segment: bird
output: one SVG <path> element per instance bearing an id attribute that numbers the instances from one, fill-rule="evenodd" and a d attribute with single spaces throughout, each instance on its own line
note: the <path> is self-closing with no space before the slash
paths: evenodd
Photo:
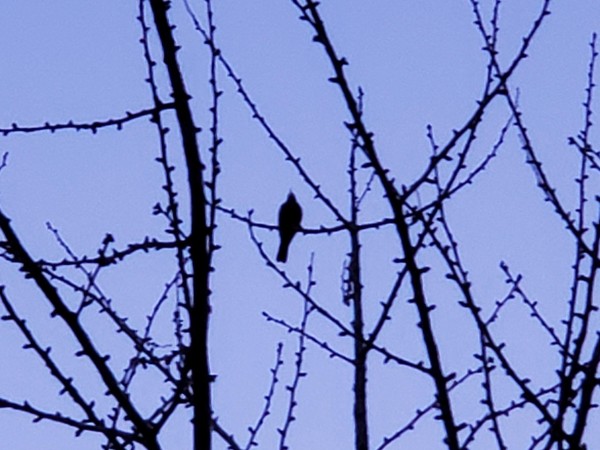
<path id="1" fill-rule="evenodd" d="M 278 224 L 280 239 L 280 244 L 277 256 L 277 261 L 287 263 L 288 251 L 291 241 L 296 233 L 300 230 L 300 226 L 302 217 L 302 210 L 293 193 L 290 191 L 286 200 L 281 206 L 279 210 Z"/>

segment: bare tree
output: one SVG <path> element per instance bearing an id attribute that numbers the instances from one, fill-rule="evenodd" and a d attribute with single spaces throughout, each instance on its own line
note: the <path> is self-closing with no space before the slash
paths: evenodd
<path id="1" fill-rule="evenodd" d="M 289 4 L 328 63 L 326 78 L 333 85 L 346 110 L 342 120 L 347 134 L 346 173 L 347 200 L 340 201 L 311 170 L 305 159 L 319 160 L 318 153 L 305 155 L 278 133 L 219 42 L 212 1 L 183 2 L 183 10 L 208 56 L 207 85 L 201 104 L 209 111 L 206 144 L 200 140 L 201 129 L 189 86 L 192 74 L 182 69 L 181 40 L 166 0 L 139 0 L 138 21 L 151 103 L 143 109 L 106 120 L 1 127 L 4 136 L 50 132 L 101 132 L 146 120 L 155 129 L 163 195 L 152 211 L 166 225 L 163 232 L 119 247 L 109 232 L 91 257 L 74 250 L 56 226 L 46 225 L 65 256 L 59 260 L 34 255 L 11 222 L 10 213 L 0 208 L 1 256 L 5 267 L 18 269 L 49 308 L 51 321 L 58 321 L 76 347 L 75 359 L 83 359 L 100 380 L 93 391 L 83 382 L 86 372 L 73 371 L 64 347 L 52 352 L 42 331 L 29 322 L 10 283 L 0 287 L 5 320 L 19 331 L 27 349 L 33 350 L 76 412 L 50 412 L 29 399 L 0 398 L 0 407 L 73 428 L 76 434 L 98 435 L 104 449 L 169 448 L 162 436 L 171 425 L 186 432 L 189 418 L 194 449 L 271 447 L 285 449 L 293 447 L 292 429 L 303 430 L 299 416 L 309 350 L 326 355 L 352 372 L 352 426 L 356 450 L 403 448 L 410 434 L 435 435 L 441 449 L 512 448 L 525 427 L 531 449 L 586 449 L 593 445 L 594 412 L 600 349 L 595 289 L 600 241 L 597 183 L 600 156 L 592 141 L 592 115 L 597 52 L 596 34 L 591 37 L 582 129 L 568 143 L 578 153 L 577 202 L 570 208 L 544 167 L 513 81 L 548 19 L 551 1 L 544 0 L 512 55 L 501 50 L 501 1 L 469 2 L 486 59 L 481 95 L 468 115 L 448 134 L 427 126 L 428 159 L 412 179 L 404 179 L 386 159 L 368 120 L 368 94 L 348 74 L 349 58 L 345 58 L 319 2 L 312 0 L 290 0 Z M 511 137 L 517 137 L 539 193 L 564 226 L 574 250 L 569 301 L 561 318 L 547 318 L 545 308 L 526 291 L 523 276 L 506 262 L 498 262 L 507 287 L 493 302 L 477 288 L 482 282 L 474 278 L 452 219 L 457 198 L 467 191 L 477 191 L 482 176 L 494 170 L 493 161 Z M 219 373 L 211 373 L 209 361 L 215 350 L 208 331 L 214 276 L 229 269 L 215 262 L 217 249 L 235 244 L 217 234 L 217 225 L 245 226 L 263 270 L 276 277 L 302 306 L 297 323 L 265 310 L 266 327 L 275 324 L 297 340 L 285 396 L 278 390 L 286 360 L 283 343 L 274 344 L 275 359 L 263 407 L 245 436 L 231 424 L 233 413 L 212 404 Z M 305 282 L 277 262 L 263 239 L 278 227 L 247 204 L 247 214 L 227 203 L 220 190 L 222 132 L 221 89 L 233 92 L 285 162 L 292 166 L 298 185 L 314 199 L 303 207 L 305 214 L 319 204 L 331 221 L 314 226 L 303 224 L 290 248 L 291 260 L 298 241 L 312 236 L 320 242 L 335 235 L 347 238 L 339 299 L 335 305 L 315 287 L 320 278 L 332 278 L 332 273 L 319 272 L 314 254 L 309 259 Z M 132 312 L 112 301 L 99 280 L 107 270 L 127 271 L 127 262 L 158 254 L 164 262 L 164 289 L 157 298 L 141 302 L 144 327 L 131 326 Z M 372 418 L 392 409 L 371 400 L 372 374 L 392 377 L 398 385 L 419 382 L 421 406 L 406 401 L 396 404 L 396 427 L 382 434 Z M 546 343 L 535 350 L 556 362 L 533 370 L 517 363 L 520 340 L 500 331 L 523 314 L 510 309 L 515 303 L 525 308 L 532 330 L 543 335 Z M 371 271 L 374 260 L 392 274 L 390 286 Z M 382 262 L 375 236 L 381 236 L 393 258 Z M 106 339 L 117 330 L 121 349 L 106 352 Z M 459 327 L 464 349 L 450 343 Z M 418 349 L 411 353 L 399 343 L 408 338 Z M 373 286 L 380 287 L 384 300 L 373 301 Z M 478 143 L 478 135 L 494 135 L 493 142 Z M 374 220 L 366 210 L 388 211 Z M 280 417 L 280 426 L 268 422 L 276 411 Z M 0 171 L 11 171 L 5 154 Z M 262 438 L 274 429 L 278 439 Z M 168 135 L 175 126 L 177 140 Z"/>

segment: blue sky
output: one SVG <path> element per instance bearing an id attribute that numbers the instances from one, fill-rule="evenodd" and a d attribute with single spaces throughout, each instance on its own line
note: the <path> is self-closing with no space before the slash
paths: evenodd
<path id="1" fill-rule="evenodd" d="M 439 142 L 445 142 L 473 110 L 483 88 L 486 60 L 468 1 L 323 0 L 321 10 L 338 51 L 350 61 L 348 74 L 354 87 L 365 90 L 365 121 L 372 129 L 382 160 L 402 183 L 418 175 L 430 155 L 425 126 L 431 124 Z M 50 221 L 78 254 L 93 254 L 107 231 L 115 235 L 117 248 L 150 235 L 164 236 L 165 224 L 151 214 L 152 206 L 163 197 L 155 129 L 144 119 L 116 131 L 15 134 L 0 138 L 0 153 L 9 152 L 8 167 L 0 172 L 0 205 L 36 258 L 60 259 L 63 255 L 45 225 Z M 136 15 L 138 2 L 73 0 L 19 2 L 10 0 L 0 3 L 0 128 L 107 119 L 152 106 Z M 348 119 L 339 91 L 326 80 L 332 73 L 322 52 L 289 0 L 223 1 L 214 4 L 218 44 L 274 130 L 303 161 L 307 170 L 343 209 L 348 204 L 346 172 L 349 141 L 343 122 Z M 260 439 L 261 448 L 274 448 L 287 399 L 284 387 L 292 375 L 296 338 L 263 318 L 262 311 L 298 324 L 303 305 L 263 263 L 243 224 L 222 215 L 219 228 L 211 328 L 211 365 L 218 377 L 214 387 L 214 408 L 223 425 L 243 443 L 263 404 L 278 341 L 283 341 L 285 362 L 271 419 Z M 489 309 L 507 290 L 498 263 L 504 260 L 525 277 L 524 285 L 550 320 L 557 324 L 565 311 L 574 245 L 538 190 L 513 128 L 490 168 L 453 200 L 447 211 L 482 303 Z M 574 208 L 577 156 L 566 140 L 581 129 L 591 34 L 600 28 L 600 3 L 590 0 L 553 3 L 548 17 L 510 85 L 520 89 L 520 105 L 540 156 L 566 204 Z M 279 205 L 292 188 L 304 209 L 304 227 L 336 224 L 258 125 L 221 71 L 222 100 L 221 195 L 224 205 L 243 214 L 252 209 L 258 222 L 275 223 Z M 297 419 L 290 436 L 291 449 L 351 448 L 351 367 L 309 345 Z M 431 382 L 403 368 L 383 366 L 375 355 L 370 372 L 371 439 L 373 448 L 432 400 Z M 306 282 L 308 262 L 314 253 L 317 299 L 348 322 L 351 313 L 341 302 L 340 279 L 347 246 L 346 235 L 302 235 L 293 242 L 286 270 L 292 278 Z M 108 294 L 138 325 L 176 268 L 168 257 L 150 253 L 106 270 L 100 281 Z M 56 400 L 57 385 L 47 380 L 43 365 L 21 348 L 22 339 L 9 322 L 0 324 L 1 356 L 0 395 L 70 412 L 67 400 Z M 440 312 L 434 315 L 447 369 L 459 371 L 472 364 L 472 327 L 456 304 L 457 292 L 435 271 L 426 281 Z M 81 362 L 69 359 L 73 344 L 30 285 L 3 263 L 0 278 L 42 338 L 52 342 L 65 366 L 84 377 L 83 389 L 93 392 L 99 385 Z M 516 365 L 544 385 L 551 381 L 554 358 L 545 336 L 537 331 L 524 308 L 514 304 L 497 332 L 511 341 Z M 182 48 L 181 56 L 204 148 L 208 142 L 207 51 L 178 0 L 172 12 Z M 364 234 L 366 318 L 373 321 L 393 280 L 399 247 L 391 229 Z M 77 449 L 98 447 L 96 439 L 86 435 L 76 440 L 70 431 L 1 410 L 0 433 L 17 450 L 45 443 L 45 448 Z M 500 26 L 500 62 L 511 60 L 542 1 L 503 1 Z M 404 300 L 398 306 L 384 341 L 408 358 L 423 358 L 414 311 Z M 479 158 L 486 154 L 510 114 L 500 101 L 491 108 L 478 138 Z M 394 448 L 441 448 L 439 425 L 429 419 Z M 165 433 L 164 448 L 186 448 L 191 433 L 183 413 Z M 323 320 L 312 316 L 309 329 L 347 353 L 352 346 Z M 389 214 L 377 186 L 366 201 L 362 217 L 372 220 Z M 105 340 L 102 347 L 115 355 L 116 364 L 127 356 L 102 323 L 89 323 Z M 273 232 L 257 230 L 266 251 L 274 256 L 278 240 Z M 457 400 L 458 413 L 467 421 L 475 398 L 466 393 Z M 175 123 L 171 119 L 171 152 L 174 164 L 181 163 Z M 531 432 L 516 429 L 512 448 L 522 448 Z M 175 176 L 184 190 L 185 170 L 179 165 Z M 169 89 L 163 82 L 160 94 L 167 100 Z M 524 414 L 522 423 L 529 424 L 537 417 Z M 155 58 L 160 59 L 156 41 L 152 41 Z M 227 446 L 215 436 L 217 450 Z M 150 376 L 148 387 L 161 385 Z M 200 12 L 205 2 L 192 2 Z M 515 393 L 507 386 L 506 399 Z"/>

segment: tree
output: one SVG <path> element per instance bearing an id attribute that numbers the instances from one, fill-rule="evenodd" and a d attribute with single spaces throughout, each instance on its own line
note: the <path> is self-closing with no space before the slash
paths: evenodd
<path id="1" fill-rule="evenodd" d="M 86 172 L 73 161 L 67 174 L 85 208 L 49 221 L 44 239 L 24 225 L 19 203 L 35 208 L 34 195 L 18 200 L 13 187 L 6 189 L 7 204 L 0 202 L 3 317 L 8 349 L 25 342 L 15 365 L 31 365 L 45 391 L 59 390 L 61 397 L 20 394 L 17 382 L 0 392 L 0 406 L 48 426 L 47 430 L 68 428 L 93 448 L 317 448 L 500 448 L 585 449 L 591 445 L 597 424 L 594 407 L 600 351 L 595 287 L 600 231 L 596 200 L 598 155 L 593 142 L 592 113 L 597 51 L 596 34 L 591 35 L 586 77 L 577 87 L 584 92 L 583 123 L 566 145 L 553 143 L 554 129 L 537 123 L 532 107 L 536 85 L 528 83 L 527 55 L 555 49 L 543 37 L 550 18 L 550 0 L 515 6 L 499 1 L 465 3 L 472 11 L 445 4 L 439 16 L 422 5 L 411 11 L 448 23 L 447 12 L 472 19 L 471 35 L 456 40 L 458 54 L 436 29 L 418 35 L 421 59 L 404 55 L 398 70 L 394 65 L 395 44 L 379 48 L 377 23 L 399 18 L 407 5 L 341 5 L 304 0 L 271 3 L 268 17 L 259 6 L 141 0 L 137 4 L 139 66 L 148 89 L 135 109 L 130 106 L 138 91 L 122 97 L 127 113 L 107 119 L 53 121 L 24 126 L 20 119 L 0 130 L 12 146 L 25 148 L 39 135 L 54 154 L 43 163 L 56 171 L 55 146 L 65 134 L 89 147 L 108 135 Z M 284 265 L 277 262 L 277 209 L 292 187 L 303 209 L 303 221 Z M 228 19 L 252 14 L 251 26 L 265 25 L 269 41 L 253 42 L 251 59 L 232 59 L 230 50 L 246 38 L 243 25 L 233 31 Z M 425 98 L 415 95 L 422 111 L 399 104 L 389 112 L 407 120 L 388 120 L 377 105 L 409 94 L 409 85 L 383 83 L 412 70 Z M 6 187 L 21 179 L 33 190 L 45 175 L 28 177 L 12 151 L 3 160 L 0 178 Z M 442 110 L 426 128 L 424 141 L 403 138 L 413 122 L 431 113 L 430 107 Z M 101 174 L 93 185 L 106 203 L 89 204 L 85 177 Z M 444 76 L 434 86 L 418 64 Z M 514 12 L 529 19 L 520 29 L 510 21 Z M 544 151 L 550 145 L 571 150 L 560 157 Z M 484 48 L 470 56 L 463 45 L 476 45 Z M 533 75 L 542 80 L 546 73 L 534 64 Z M 534 175 L 526 182 L 520 178 L 526 167 Z M 274 354 L 269 378 L 264 364 Z M 566 66 L 571 77 L 582 68 Z M 356 85 L 362 74 L 372 83 Z M 251 83 L 266 85 L 255 94 Z M 61 173 L 48 184 L 59 186 Z M 536 108 L 550 112 L 548 101 Z M 449 31 L 463 32 L 454 21 Z M 119 153 L 109 147 L 123 141 Z M 61 207 L 61 197 L 47 208 Z"/>

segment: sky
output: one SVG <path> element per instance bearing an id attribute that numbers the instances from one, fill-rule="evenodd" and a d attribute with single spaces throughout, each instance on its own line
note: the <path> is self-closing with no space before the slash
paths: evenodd
<path id="1" fill-rule="evenodd" d="M 337 50 L 350 61 L 347 72 L 354 89 L 364 89 L 365 121 L 373 132 L 381 159 L 401 183 L 409 184 L 422 170 L 431 154 L 425 128 L 431 124 L 438 142 L 445 142 L 470 116 L 481 94 L 487 62 L 469 1 L 322 0 L 321 11 Z M 77 254 L 93 255 L 107 232 L 114 235 L 118 249 L 149 236 L 164 237 L 165 222 L 151 214 L 154 203 L 164 200 L 155 128 L 144 118 L 118 129 L 108 128 L 95 133 L 67 131 L 0 136 L 0 155 L 8 151 L 8 165 L 0 173 L 0 206 L 36 259 L 59 260 L 65 255 L 46 225 L 50 223 Z M 6 0 L 0 3 L 0 128 L 102 120 L 151 107 L 136 1 L 59 0 L 54 2 Z M 214 1 L 218 45 L 273 129 L 303 162 L 306 169 L 343 211 L 347 211 L 348 117 L 340 94 L 329 81 L 330 65 L 290 0 L 262 0 L 258 2 Z M 212 371 L 216 374 L 213 406 L 220 423 L 243 444 L 263 405 L 279 341 L 284 343 L 283 364 L 272 413 L 259 439 L 260 448 L 275 448 L 288 396 L 284 388 L 293 375 L 297 336 L 264 319 L 263 312 L 297 325 L 304 305 L 264 263 L 244 224 L 222 214 L 216 236 L 222 248 L 215 257 L 210 338 Z M 535 184 L 513 128 L 489 169 L 450 202 L 448 215 L 481 302 L 489 311 L 506 291 L 500 260 L 525 277 L 523 285 L 557 327 L 566 307 L 574 245 Z M 540 158 L 566 204 L 575 208 L 578 157 L 566 140 L 581 130 L 591 35 L 600 29 L 600 3 L 593 0 L 551 3 L 551 11 L 512 82 Z M 251 209 L 257 222 L 275 224 L 280 204 L 292 189 L 304 209 L 304 227 L 335 226 L 337 221 L 306 186 L 251 115 L 222 69 L 218 80 L 223 93 L 219 123 L 222 135 L 220 193 L 224 206 L 245 215 Z M 290 449 L 352 448 L 352 372 L 349 365 L 308 344 L 296 418 L 289 436 Z M 370 368 L 369 403 L 371 444 L 373 449 L 432 401 L 431 382 L 406 369 L 385 365 L 374 355 Z M 315 298 L 349 324 L 351 311 L 342 304 L 340 283 L 349 240 L 340 234 L 298 236 L 292 244 L 287 274 L 306 284 L 310 260 L 315 265 Z M 34 354 L 22 350 L 23 340 L 12 323 L 1 322 L 0 396 L 20 401 L 28 399 L 51 410 L 73 411 Z M 175 270 L 172 257 L 148 253 L 105 270 L 100 279 L 106 294 L 139 326 Z M 0 266 L 0 281 L 44 342 L 53 346 L 64 366 L 82 379 L 85 392 L 103 392 L 85 364 L 70 357 L 77 349 L 31 285 L 4 262 Z M 435 269 L 425 282 L 440 311 L 433 316 L 447 370 L 461 373 L 473 364 L 473 326 L 456 305 L 457 293 L 445 280 L 438 261 L 423 259 Z M 507 319 L 498 324 L 497 334 L 506 339 L 515 364 L 542 385 L 551 383 L 556 360 L 545 336 L 529 318 L 527 309 L 515 303 L 506 310 Z M 182 50 L 180 56 L 204 150 L 209 142 L 208 53 L 179 0 L 175 0 L 171 15 Z M 366 318 L 372 324 L 394 279 L 399 246 L 393 231 L 385 228 L 363 236 Z M 71 430 L 1 410 L 0 435 L 14 450 L 31 449 L 32 445 L 65 449 L 97 448 L 99 441 L 88 433 L 75 440 Z M 500 62 L 509 63 L 542 3 L 537 0 L 503 1 L 500 17 Z M 416 360 L 424 357 L 413 309 L 402 298 L 382 339 L 400 354 Z M 488 153 L 510 113 L 500 101 L 492 107 L 478 136 L 477 158 Z M 439 424 L 429 418 L 391 448 L 442 448 Z M 348 354 L 352 344 L 321 318 L 311 314 L 308 330 Z M 164 433 L 163 448 L 190 448 L 191 434 L 183 412 Z M 115 365 L 127 360 L 119 339 L 100 319 L 90 319 L 90 327 L 102 338 L 101 347 L 114 355 Z M 165 115 L 173 130 L 169 142 L 183 209 L 186 213 L 185 174 L 174 120 Z M 364 222 L 390 215 L 377 185 L 366 199 L 362 214 Z M 478 381 L 457 396 L 457 412 L 465 421 L 472 417 Z M 510 448 L 525 448 L 535 416 L 522 413 L 523 429 L 513 429 Z M 274 231 L 255 230 L 266 252 L 273 257 L 279 244 Z M 151 377 L 139 390 L 160 393 L 160 381 Z M 163 72 L 158 72 L 163 100 L 170 94 Z M 190 1 L 203 19 L 204 1 Z M 160 53 L 154 36 L 150 47 L 158 61 Z M 485 437 L 472 448 L 489 448 Z M 228 448 L 215 436 L 215 449 Z M 491 1 L 480 3 L 489 13 Z M 507 385 L 506 400 L 515 393 Z M 600 425 L 590 421 L 590 433 Z"/>

